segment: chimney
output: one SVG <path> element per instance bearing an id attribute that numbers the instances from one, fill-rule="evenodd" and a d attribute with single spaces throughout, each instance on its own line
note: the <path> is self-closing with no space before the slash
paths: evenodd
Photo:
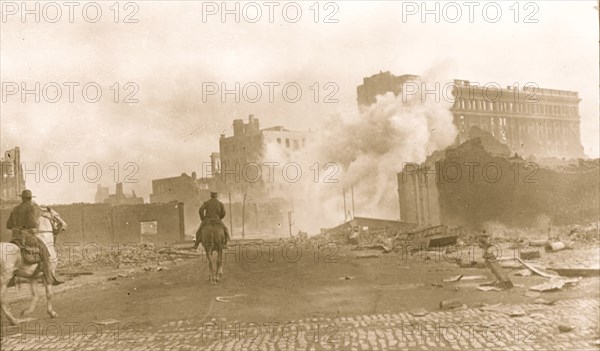
<path id="1" fill-rule="evenodd" d="M 123 192 L 123 183 L 120 183 L 120 182 L 116 184 L 116 194 L 117 198 L 120 197 L 122 197 L 124 193 Z"/>
<path id="2" fill-rule="evenodd" d="M 250 114 L 249 116 L 248 131 L 253 132 L 258 132 L 259 130 L 259 120 L 254 117 L 254 114 Z"/>
<path id="3" fill-rule="evenodd" d="M 233 124 L 234 136 L 240 136 L 244 134 L 244 124 L 243 120 L 239 119 L 237 119 L 233 121 Z"/>

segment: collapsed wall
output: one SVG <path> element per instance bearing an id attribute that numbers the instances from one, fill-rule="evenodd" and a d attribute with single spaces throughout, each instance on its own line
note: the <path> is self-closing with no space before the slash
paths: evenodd
<path id="1" fill-rule="evenodd" d="M 508 158 L 508 149 L 503 150 L 503 143 L 491 142 L 486 134 L 431 156 L 427 161 L 428 169 L 423 165 L 410 169 L 406 168 L 398 175 L 402 221 L 415 221 L 421 225 L 445 224 L 451 226 L 462 226 L 473 229 L 480 229 L 490 222 L 497 222 L 510 227 L 536 227 L 543 219 L 547 224 L 558 225 L 587 223 L 599 220 L 600 173 L 599 160 L 583 160 L 563 161 L 567 166 L 549 167 L 545 163 L 521 159 L 518 155 Z"/>

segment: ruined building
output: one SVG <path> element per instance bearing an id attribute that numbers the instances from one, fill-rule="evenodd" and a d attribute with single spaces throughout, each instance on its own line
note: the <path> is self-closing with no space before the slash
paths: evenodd
<path id="1" fill-rule="evenodd" d="M 526 86 L 520 89 L 511 87 L 505 89 L 476 85 L 464 80 L 455 80 L 449 88 L 442 82 L 439 88 L 417 82 L 419 76 L 411 75 L 395 76 L 389 72 L 381 72 L 363 80 L 363 85 L 357 87 L 357 98 L 359 106 L 363 107 L 376 103 L 376 96 L 390 92 L 399 95 L 404 91 L 407 97 L 415 90 L 414 83 L 418 83 L 418 97 L 432 99 L 436 98 L 454 102 L 451 111 L 458 130 L 457 145 L 473 137 L 471 128 L 475 126 L 491 134 L 499 141 L 509 146 L 511 152 L 526 156 L 533 155 L 540 157 L 564 157 L 571 158 L 584 157 L 580 139 L 579 97 L 577 92 Z M 407 84 L 413 83 L 409 94 Z M 428 91 L 432 91 L 430 95 L 425 95 Z M 446 86 L 449 93 L 445 92 Z"/>
<path id="2" fill-rule="evenodd" d="M 563 166 L 549 166 L 526 161 L 519 157 L 509 157 L 510 151 L 506 145 L 500 143 L 488 133 L 482 132 L 481 136 L 433 154 L 423 164 L 406 164 L 398 176 L 398 185 L 401 221 L 416 223 L 420 226 L 445 224 L 451 226 L 461 226 L 473 229 L 480 229 L 488 223 L 501 223 L 510 227 L 533 227 L 542 218 L 546 218 L 554 225 L 585 223 L 589 221 L 597 221 L 600 208 L 599 160 L 574 160 L 566 162 Z"/>
<path id="3" fill-rule="evenodd" d="M 123 183 L 116 183 L 116 190 L 115 194 L 108 194 L 108 188 L 106 187 L 98 186 L 95 198 L 97 202 L 107 203 L 111 205 L 111 206 L 126 205 L 143 204 L 144 202 L 142 197 L 138 197 L 132 189 L 131 194 L 125 194 L 123 190 Z"/>
<path id="4" fill-rule="evenodd" d="M 0 158 L 0 173 L 2 177 L 0 184 L 0 203 L 5 204 L 20 203 L 20 198 L 19 196 L 25 188 L 25 179 L 24 179 L 22 167 L 20 159 L 20 150 L 18 146 L 5 152 L 3 157 Z"/>
<path id="5" fill-rule="evenodd" d="M 198 210 L 204 201 L 209 199 L 210 191 L 209 193 L 210 180 L 205 178 L 198 178 L 196 172 L 192 172 L 191 176 L 185 173 L 179 176 L 152 180 L 152 194 L 150 194 L 150 203 L 156 204 L 159 203 L 168 203 L 174 201 L 183 203 L 184 207 L 184 216 L 186 235 L 193 236 L 200 223 Z"/>
<path id="6" fill-rule="evenodd" d="M 259 128 L 259 120 L 250 115 L 247 123 L 240 119 L 233 120 L 233 136 L 227 137 L 222 133 L 220 140 L 220 179 L 228 190 L 235 194 L 252 193 L 258 196 L 267 194 L 277 185 L 269 181 L 267 163 L 276 162 L 280 164 L 276 171 L 281 171 L 282 163 L 292 160 L 293 154 L 302 150 L 310 139 L 312 133 L 304 131 L 292 131 L 279 126 L 263 129 Z M 275 145 L 287 159 L 266 159 L 264 155 L 266 144 Z"/>

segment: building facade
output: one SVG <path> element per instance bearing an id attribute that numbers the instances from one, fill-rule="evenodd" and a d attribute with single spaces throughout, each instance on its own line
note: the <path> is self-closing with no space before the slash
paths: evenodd
<path id="1" fill-rule="evenodd" d="M 22 167 L 20 159 L 20 150 L 18 146 L 13 149 L 5 151 L 4 156 L 0 158 L 0 173 L 2 178 L 0 181 L 0 203 L 7 204 L 17 203 L 21 201 L 19 196 L 25 188 L 25 179 L 24 179 Z"/>
<path id="2" fill-rule="evenodd" d="M 197 178 L 196 172 L 192 172 L 191 176 L 185 173 L 177 177 L 172 177 L 152 180 L 152 194 L 150 194 L 150 203 L 168 203 L 174 201 L 183 203 L 184 207 L 184 219 L 186 235 L 192 237 L 200 224 L 199 209 L 203 202 L 209 199 L 210 194 L 209 187 L 211 187 L 211 180 L 204 178 Z"/>
<path id="3" fill-rule="evenodd" d="M 579 96 L 577 92 L 526 86 L 520 89 L 515 87 L 502 88 L 476 85 L 464 80 L 455 80 L 450 88 L 453 102 L 451 110 L 454 123 L 458 129 L 457 143 L 461 143 L 474 137 L 471 133 L 472 127 L 477 127 L 492 134 L 496 139 L 509 146 L 512 151 L 524 156 L 533 155 L 541 157 L 560 157 L 575 158 L 584 156 L 580 138 Z M 357 87 L 357 98 L 359 106 L 367 106 L 376 102 L 376 96 L 388 92 L 392 92 L 397 95 L 402 93 L 406 83 L 418 81 L 418 76 L 412 75 L 395 76 L 389 72 L 381 72 L 363 80 L 363 85 Z M 438 93 L 443 96 L 444 92 L 442 88 Z"/>
<path id="4" fill-rule="evenodd" d="M 125 194 L 123 190 L 123 183 L 116 183 L 116 189 L 115 194 L 107 194 L 107 188 L 105 187 L 98 186 L 96 194 L 95 199 L 98 200 L 102 199 L 102 203 L 107 203 L 113 206 L 124 205 L 128 205 L 143 204 L 144 202 L 142 197 L 138 197 L 132 189 L 131 194 Z"/>
<path id="5" fill-rule="evenodd" d="M 312 133 L 308 131 L 292 131 L 279 126 L 264 129 L 260 129 L 259 120 L 250 115 L 247 123 L 240 119 L 233 120 L 233 136 L 227 137 L 222 133 L 220 140 L 220 173 L 217 177 L 226 189 L 235 194 L 242 194 L 251 193 L 258 197 L 268 197 L 276 187 L 281 186 L 275 181 L 271 181 L 269 177 L 269 164 L 277 163 L 279 168 L 274 169 L 280 171 L 283 163 L 293 161 L 295 156 L 305 148 L 310 141 Z"/>

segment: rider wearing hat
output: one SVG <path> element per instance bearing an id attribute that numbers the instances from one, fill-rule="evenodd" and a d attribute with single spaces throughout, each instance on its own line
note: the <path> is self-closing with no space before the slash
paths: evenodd
<path id="1" fill-rule="evenodd" d="M 228 229 L 226 225 L 222 221 L 226 214 L 224 206 L 217 198 L 217 191 L 211 191 L 209 200 L 203 203 L 199 210 L 199 214 L 202 222 L 200 227 L 196 233 L 196 241 L 194 246 L 195 250 L 201 242 L 201 231 L 205 223 L 210 219 L 214 219 L 219 220 L 223 226 L 225 235 L 225 239 L 224 248 L 227 249 L 227 243 L 230 239 Z"/>
<path id="2" fill-rule="evenodd" d="M 22 248 L 27 247 L 37 247 L 39 250 L 41 268 L 44 274 L 44 278 L 48 284 L 58 285 L 64 283 L 52 272 L 50 262 L 50 254 L 46 245 L 41 239 L 36 236 L 41 211 L 37 204 L 32 201 L 33 196 L 31 190 L 23 190 L 21 195 L 22 203 L 15 207 L 11 212 L 6 225 L 7 229 L 12 230 L 13 236 L 11 242 Z"/>

